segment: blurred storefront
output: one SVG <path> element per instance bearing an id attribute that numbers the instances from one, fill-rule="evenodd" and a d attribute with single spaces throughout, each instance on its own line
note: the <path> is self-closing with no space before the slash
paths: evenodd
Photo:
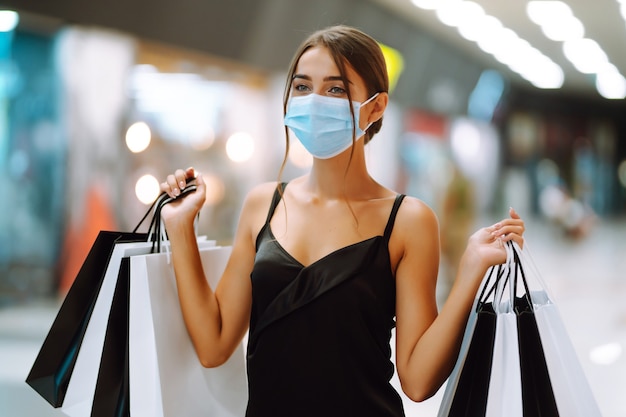
<path id="1" fill-rule="evenodd" d="M 200 219 L 200 230 L 210 231 L 212 238 L 228 241 L 232 236 L 243 194 L 256 182 L 276 179 L 285 147 L 281 122 L 282 88 L 272 76 L 228 61 L 155 43 L 146 42 L 118 32 L 74 26 L 63 26 L 44 32 L 17 30 L 2 34 L 2 110 L 0 151 L 0 176 L 6 197 L 0 201 L 0 306 L 65 293 L 99 230 L 131 230 L 158 194 L 158 182 L 177 167 L 193 166 L 205 175 L 210 185 L 207 206 Z M 292 175 L 300 169 L 289 163 L 285 174 Z"/>
<path id="2" fill-rule="evenodd" d="M 0 180 L 4 197 L 0 199 L 0 306 L 27 297 L 49 294 L 56 287 L 55 270 L 64 229 L 64 208 L 66 172 L 67 142 L 62 131 L 61 92 L 59 88 L 60 77 L 54 62 L 55 37 L 51 34 L 8 30 L 0 33 Z"/>
<path id="3" fill-rule="evenodd" d="M 241 62 L 109 30 L 47 21 L 46 25 L 21 27 L 0 34 L 0 68 L 2 79 L 0 95 L 0 178 L 6 198 L 0 199 L 0 305 L 64 294 L 99 229 L 132 229 L 158 192 L 158 182 L 175 168 L 193 166 L 204 174 L 210 185 L 206 207 L 200 219 L 200 231 L 224 242 L 231 239 L 244 194 L 257 182 L 276 180 L 286 150 L 282 117 L 283 72 L 260 69 Z M 623 104 L 579 103 L 567 98 L 537 96 L 534 90 L 518 90 L 493 70 L 482 71 L 473 66 L 461 76 L 453 69 L 462 59 L 444 51 L 439 59 L 421 63 L 392 50 L 398 72 L 393 78 L 399 87 L 392 92 L 383 130 L 368 147 L 368 162 L 375 178 L 385 185 L 426 200 L 441 217 L 444 255 L 453 266 L 460 250 L 450 242 L 464 242 L 468 234 L 486 218 L 502 216 L 511 205 L 524 215 L 549 220 L 571 237 L 581 238 L 598 218 L 623 216 L 626 212 L 626 150 Z M 305 172 L 311 160 L 294 140 L 282 179 L 288 179 Z M 442 268 L 442 275 L 454 276 L 452 266 Z"/>

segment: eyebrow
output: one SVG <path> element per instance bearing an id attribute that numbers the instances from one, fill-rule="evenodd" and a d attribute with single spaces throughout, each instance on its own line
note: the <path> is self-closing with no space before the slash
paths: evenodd
<path id="1" fill-rule="evenodd" d="M 324 77 L 323 81 L 339 81 L 346 82 L 350 84 L 352 84 L 352 82 L 340 76 L 326 76 L 328 77 Z M 309 76 L 304 74 L 294 74 L 291 80 L 296 79 L 304 79 L 310 81 L 313 79 Z"/>

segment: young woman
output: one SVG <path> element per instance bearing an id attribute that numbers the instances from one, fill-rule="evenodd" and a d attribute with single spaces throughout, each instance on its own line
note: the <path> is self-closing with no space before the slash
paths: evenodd
<path id="1" fill-rule="evenodd" d="M 314 33 L 298 48 L 288 74 L 284 105 L 286 131 L 288 126 L 315 158 L 310 172 L 286 184 L 264 183 L 250 191 L 244 202 L 230 260 L 214 293 L 205 282 L 192 222 L 205 200 L 205 182 L 192 168 L 170 174 L 160 188 L 172 196 L 178 196 L 187 178 L 196 177 L 197 191 L 163 209 L 162 215 L 170 238 L 180 300 L 186 324 L 202 365 L 215 368 L 226 361 L 249 329 L 247 364 L 249 388 L 248 416 L 403 416 L 402 399 L 389 383 L 395 369 L 390 360 L 390 333 L 396 327 L 396 365 L 403 391 L 416 402 L 431 397 L 445 381 L 454 365 L 473 300 L 487 267 L 506 261 L 503 243 L 511 239 L 523 244 L 524 223 L 512 209 L 508 218 L 472 234 L 461 261 L 457 278 L 446 303 L 438 313 L 435 294 L 439 261 L 439 234 L 437 218 L 431 209 L 417 198 L 405 197 L 378 184 L 367 172 L 363 147 L 379 131 L 388 99 L 388 75 L 380 48 L 371 37 L 355 29 L 339 25 Z"/>

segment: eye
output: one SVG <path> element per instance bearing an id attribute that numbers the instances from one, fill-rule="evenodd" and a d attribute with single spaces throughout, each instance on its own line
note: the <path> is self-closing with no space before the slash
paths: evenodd
<path id="1" fill-rule="evenodd" d="M 296 92 L 301 93 L 305 93 L 311 91 L 310 87 L 307 85 L 303 83 L 294 83 L 292 86 L 293 91 Z"/>
<path id="2" fill-rule="evenodd" d="M 346 94 L 346 90 L 341 86 L 334 86 L 329 89 L 329 93 L 330 93 L 334 95 L 342 95 Z"/>

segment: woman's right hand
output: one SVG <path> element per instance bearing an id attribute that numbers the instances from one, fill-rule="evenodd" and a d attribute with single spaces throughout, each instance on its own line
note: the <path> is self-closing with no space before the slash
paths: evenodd
<path id="1" fill-rule="evenodd" d="M 202 174 L 196 172 L 191 166 L 185 170 L 179 169 L 172 174 L 168 175 L 165 181 L 160 184 L 160 190 L 176 200 L 164 206 L 161 212 L 161 217 L 167 226 L 176 222 L 193 222 L 197 214 L 204 204 L 206 196 L 206 189 Z M 195 192 L 188 194 L 183 198 L 178 198 L 187 185 L 187 181 L 194 179 L 197 188 Z"/>

